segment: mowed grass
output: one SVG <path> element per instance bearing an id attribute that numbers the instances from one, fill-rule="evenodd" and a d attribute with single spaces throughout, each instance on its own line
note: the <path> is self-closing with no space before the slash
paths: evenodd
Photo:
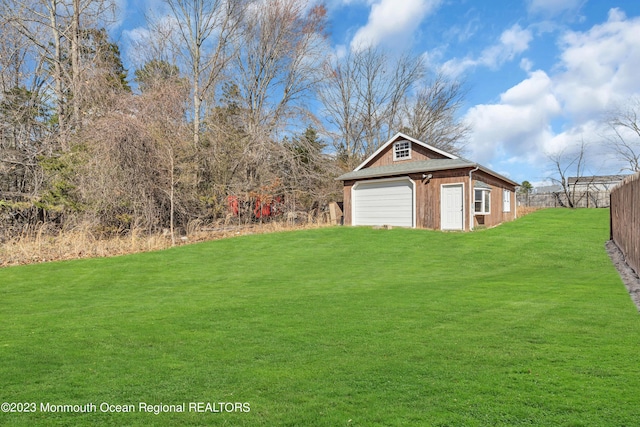
<path id="1" fill-rule="evenodd" d="M 0 402 L 24 402 L 98 405 L 96 413 L 0 413 L 0 425 L 207 425 L 276 426 L 503 426 L 526 425 L 561 426 L 633 426 L 640 418 L 640 316 L 603 247 L 608 237 L 608 210 L 543 210 L 493 229 L 464 234 L 402 229 L 382 230 L 342 227 L 241 237 L 144 254 L 0 269 Z M 200 402 L 248 402 L 251 412 L 219 413 L 140 413 L 138 403 L 161 404 Z M 98 407 L 101 403 L 135 405 L 136 413 L 102 413 Z"/>

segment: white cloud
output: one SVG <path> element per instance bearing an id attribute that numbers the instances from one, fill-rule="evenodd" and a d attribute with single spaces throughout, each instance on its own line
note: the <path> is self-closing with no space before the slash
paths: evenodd
<path id="1" fill-rule="evenodd" d="M 560 36 L 558 45 L 560 49 L 559 59 L 549 72 L 538 70 L 530 72 L 528 78 L 502 93 L 497 103 L 478 105 L 468 111 L 465 118 L 471 123 L 473 129 L 469 149 L 479 162 L 504 164 L 515 161 L 525 169 L 536 163 L 542 170 L 548 162 L 547 155 L 571 150 L 582 141 L 590 144 L 589 152 L 592 156 L 592 173 L 616 173 L 619 167 L 603 149 L 600 143 L 606 130 L 602 124 L 602 119 L 607 110 L 635 94 L 640 94 L 640 81 L 637 77 L 637 72 L 640 68 L 640 18 L 629 19 L 617 9 L 611 9 L 607 22 L 595 26 L 583 32 L 569 31 Z M 531 61 L 521 61 L 521 68 L 530 71 Z M 517 179 L 536 179 L 541 177 L 513 177 Z M 526 44 L 514 44 L 520 48 Z"/>
<path id="2" fill-rule="evenodd" d="M 503 32 L 500 38 L 500 41 L 508 58 L 512 58 L 516 54 L 526 51 L 532 39 L 531 31 L 527 29 L 522 29 L 517 23 L 509 29 Z"/>
<path id="3" fill-rule="evenodd" d="M 139 27 L 129 30 L 124 30 L 122 33 L 123 43 L 125 47 L 124 51 L 125 51 L 127 57 L 127 61 L 137 67 L 142 65 L 146 60 L 146 58 L 142 51 L 144 50 L 148 40 L 150 39 L 150 33 L 148 29 L 143 27 Z"/>
<path id="4" fill-rule="evenodd" d="M 556 114 L 560 111 L 559 104 L 551 92 L 552 88 L 552 81 L 544 71 L 538 70 L 531 73 L 528 79 L 524 80 L 501 95 L 501 102 L 506 104 L 515 105 L 524 105 L 539 104 L 540 100 L 543 100 L 543 106 L 547 106 L 552 113 Z"/>
<path id="5" fill-rule="evenodd" d="M 444 74 L 449 76 L 455 79 L 462 75 L 468 69 L 476 67 L 478 65 L 478 61 L 474 59 L 470 58 L 465 58 L 461 59 L 455 58 L 445 62 L 440 68 Z"/>
<path id="6" fill-rule="evenodd" d="M 531 72 L 531 71 L 533 67 L 533 63 L 530 59 L 526 58 L 523 58 L 520 62 L 520 68 L 527 72 L 527 73 Z"/>
<path id="7" fill-rule="evenodd" d="M 640 92 L 640 81 L 637 77 L 640 66 L 640 40 L 637 36 L 640 32 L 640 18 L 628 19 L 617 9 L 611 9 L 608 21 L 585 32 L 568 32 L 562 37 L 560 44 L 562 51 L 561 60 L 557 67 L 562 71 L 557 77 L 558 91 L 565 102 L 567 110 L 573 114 L 586 119 L 593 118 L 615 103 L 627 98 L 630 94 Z"/>
<path id="8" fill-rule="evenodd" d="M 334 50 L 333 55 L 334 55 L 336 59 L 341 59 L 347 56 L 348 52 L 347 46 L 343 45 L 344 44 L 339 44 L 334 47 Z"/>
<path id="9" fill-rule="evenodd" d="M 529 12 L 542 14 L 554 16 L 566 11 L 570 11 L 577 10 L 584 2 L 584 0 L 528 0 L 528 8 Z"/>
<path id="10" fill-rule="evenodd" d="M 554 94 L 552 82 L 548 75 L 543 71 L 538 70 L 530 74 L 529 78 L 501 94 L 499 104 L 478 105 L 470 109 L 465 118 L 472 126 L 473 132 L 469 147 L 473 153 L 473 158 L 482 163 L 490 163 L 498 154 L 513 160 L 514 157 L 523 161 L 532 160 L 531 153 L 539 152 L 543 145 L 545 140 L 554 135 L 550 122 L 561 113 L 561 106 Z"/>
<path id="11" fill-rule="evenodd" d="M 479 58 L 478 63 L 491 68 L 496 68 L 506 62 L 511 60 L 517 55 L 527 50 L 533 37 L 530 30 L 521 28 L 518 24 L 516 24 L 502 33 L 500 37 L 500 43 L 484 50 Z"/>
<path id="12" fill-rule="evenodd" d="M 513 60 L 516 56 L 526 51 L 533 38 L 532 32 L 528 29 L 523 29 L 517 23 L 510 28 L 504 31 L 499 38 L 499 42 L 483 50 L 477 58 L 472 57 L 468 57 L 461 59 L 454 59 L 446 62 L 443 66 L 444 72 L 452 76 L 458 76 L 468 69 L 480 66 L 484 66 L 493 69 L 497 69 L 506 62 Z"/>
<path id="13" fill-rule="evenodd" d="M 149 19 L 151 23 L 146 26 L 139 26 L 122 32 L 123 43 L 128 61 L 135 67 L 139 67 L 151 59 L 157 59 L 159 54 L 164 55 L 162 59 L 171 60 L 170 56 L 175 52 L 169 46 L 172 40 L 178 44 L 179 33 L 176 18 L 169 14 L 162 14 L 158 13 L 151 13 Z"/>
<path id="14" fill-rule="evenodd" d="M 359 29 L 356 33 L 351 43 L 351 48 L 356 50 L 372 46 L 376 46 L 389 39 L 395 39 L 399 37 L 406 38 L 410 36 L 414 30 L 416 30 L 425 17 L 439 6 L 442 0 L 404 0 L 400 2 L 396 0 L 378 0 L 371 5 L 371 9 L 367 24 Z"/>
<path id="15" fill-rule="evenodd" d="M 465 27 L 453 27 L 449 32 L 449 36 L 454 36 L 458 43 L 465 42 L 470 40 L 481 30 L 481 26 L 479 18 L 475 17 L 470 17 L 467 21 Z"/>

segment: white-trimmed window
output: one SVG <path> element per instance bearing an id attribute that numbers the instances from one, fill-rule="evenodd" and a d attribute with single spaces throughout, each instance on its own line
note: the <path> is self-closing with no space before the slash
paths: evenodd
<path id="1" fill-rule="evenodd" d="M 503 212 L 510 212 L 511 210 L 511 192 L 508 190 L 504 189 L 503 192 Z"/>
<path id="2" fill-rule="evenodd" d="M 485 215 L 490 213 L 491 197 L 490 189 L 482 188 L 474 188 L 474 208 L 475 214 L 480 215 Z"/>
<path id="3" fill-rule="evenodd" d="M 403 140 L 398 142 L 394 143 L 393 150 L 393 161 L 411 159 L 411 145 L 410 141 Z"/>

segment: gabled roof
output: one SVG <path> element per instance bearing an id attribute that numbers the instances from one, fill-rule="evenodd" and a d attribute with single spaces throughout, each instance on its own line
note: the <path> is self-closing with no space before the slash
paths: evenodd
<path id="1" fill-rule="evenodd" d="M 476 166 L 476 164 L 463 159 L 431 159 L 427 160 L 397 163 L 389 165 L 367 168 L 359 170 L 358 169 L 340 176 L 335 180 L 347 180 L 380 177 L 394 175 L 399 175 L 413 173 L 427 172 L 451 169 L 456 169 Z"/>
<path id="2" fill-rule="evenodd" d="M 357 167 L 353 171 L 358 171 L 368 164 L 373 159 L 390 145 L 400 139 L 408 140 L 425 148 L 440 154 L 450 159 L 457 159 L 459 157 L 434 147 L 427 144 L 414 138 L 408 136 L 400 132 L 395 135 L 380 147 L 368 158 Z"/>
<path id="3" fill-rule="evenodd" d="M 379 148 L 374 153 L 351 172 L 342 175 L 335 179 L 341 181 L 383 177 L 413 173 L 428 172 L 454 169 L 469 168 L 475 168 L 515 186 L 519 186 L 520 184 L 493 171 L 477 163 L 473 162 L 436 148 L 399 132 Z M 434 159 L 418 161 L 405 161 L 389 165 L 372 167 L 364 167 L 372 160 L 385 149 L 399 139 L 408 140 L 425 148 L 447 157 L 446 159 Z"/>
<path id="4" fill-rule="evenodd" d="M 405 162 L 356 170 L 342 175 L 335 179 L 341 181 L 383 177 L 425 172 L 433 172 L 437 171 L 467 168 L 476 168 L 511 184 L 518 187 L 520 184 L 493 171 L 477 163 L 461 158 L 456 159 L 434 159 L 419 161 Z"/>

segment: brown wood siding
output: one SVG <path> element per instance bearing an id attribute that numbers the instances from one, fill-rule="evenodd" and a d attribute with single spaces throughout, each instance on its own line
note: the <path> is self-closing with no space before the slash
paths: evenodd
<path id="1" fill-rule="evenodd" d="M 509 184 L 497 178 L 480 171 L 472 173 L 474 186 L 477 181 L 480 181 L 491 186 L 491 200 L 490 213 L 486 215 L 474 215 L 474 227 L 484 226 L 485 227 L 493 227 L 507 221 L 515 220 L 516 208 L 516 203 L 515 186 Z M 503 212 L 503 190 L 511 191 L 510 202 L 511 207 L 509 212 Z"/>
<path id="2" fill-rule="evenodd" d="M 352 225 L 352 207 L 351 192 L 352 188 L 356 181 L 345 181 L 343 191 L 343 222 L 346 227 Z"/>
<path id="3" fill-rule="evenodd" d="M 416 203 L 417 207 L 416 224 L 417 228 L 423 228 L 439 230 L 441 227 L 441 186 L 448 184 L 463 184 L 464 206 L 464 229 L 467 230 L 468 226 L 468 208 L 469 204 L 468 197 L 468 173 L 466 169 L 444 171 L 430 172 L 433 176 L 429 182 L 421 180 L 422 174 L 413 175 L 416 182 Z"/>
<path id="4" fill-rule="evenodd" d="M 427 160 L 434 159 L 444 159 L 448 157 L 430 150 L 418 144 L 411 143 L 411 157 L 410 159 L 395 161 L 393 159 L 393 147 L 396 142 L 403 141 L 399 140 L 391 144 L 384 150 L 375 157 L 366 165 L 363 167 L 373 167 L 390 165 L 395 163 Z"/>

